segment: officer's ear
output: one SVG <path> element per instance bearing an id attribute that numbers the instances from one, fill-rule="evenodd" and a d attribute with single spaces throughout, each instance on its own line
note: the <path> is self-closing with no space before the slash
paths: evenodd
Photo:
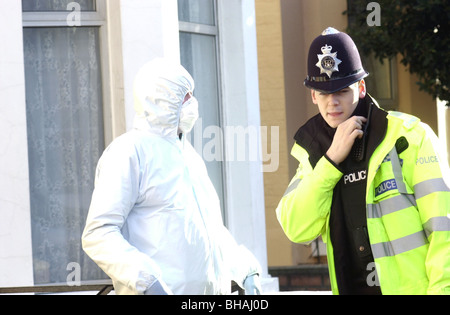
<path id="1" fill-rule="evenodd" d="M 364 79 L 360 80 L 358 85 L 359 91 L 359 97 L 360 99 L 364 99 L 367 93 L 366 84 Z"/>
<path id="2" fill-rule="evenodd" d="M 316 95 L 317 92 L 313 89 L 311 89 L 311 95 L 313 104 L 317 105 L 318 103 Z"/>

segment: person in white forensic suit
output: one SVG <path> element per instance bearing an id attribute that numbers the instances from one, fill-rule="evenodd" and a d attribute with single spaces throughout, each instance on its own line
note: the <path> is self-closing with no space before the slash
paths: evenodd
<path id="1" fill-rule="evenodd" d="M 193 97 L 194 79 L 181 65 L 160 58 L 145 65 L 136 76 L 134 90 L 136 115 L 134 129 L 117 138 L 104 152 L 98 163 L 94 190 L 85 229 L 82 238 L 83 249 L 113 281 L 116 294 L 156 295 L 175 294 L 179 295 L 230 294 L 232 279 L 245 290 L 247 294 L 261 294 L 260 279 L 261 267 L 252 253 L 243 246 L 239 246 L 224 225 L 222 220 L 219 199 L 207 173 L 203 160 L 185 138 L 185 134 L 191 131 L 198 117 L 198 101 Z"/>

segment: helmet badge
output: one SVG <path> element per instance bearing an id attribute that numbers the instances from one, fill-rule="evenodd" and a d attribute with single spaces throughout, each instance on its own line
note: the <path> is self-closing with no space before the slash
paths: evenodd
<path id="1" fill-rule="evenodd" d="M 324 74 L 323 73 L 327 74 L 330 79 L 331 77 L 333 72 L 339 72 L 339 68 L 337 67 L 343 62 L 337 58 L 337 52 L 332 53 L 332 46 L 331 46 L 326 45 L 321 48 L 323 54 L 318 54 L 319 62 L 315 65 L 321 70 L 320 74 Z"/>

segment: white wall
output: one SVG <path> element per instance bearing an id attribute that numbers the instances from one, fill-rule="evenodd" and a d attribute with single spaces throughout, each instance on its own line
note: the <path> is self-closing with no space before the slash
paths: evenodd
<path id="1" fill-rule="evenodd" d="M 0 47 L 0 195 L 0 286 L 25 286 L 33 283 L 30 211 L 28 161 L 24 66 L 22 31 L 22 16 L 21 1 L 0 0 L 0 38 L 2 43 Z"/>
<path id="2" fill-rule="evenodd" d="M 220 33 L 223 88 L 224 114 L 225 126 L 240 126 L 259 131 L 260 123 L 260 113 L 256 33 L 254 1 L 228 0 L 219 2 L 219 29 Z M 264 271 L 267 272 L 267 254 L 265 220 L 264 189 L 261 157 L 257 162 L 249 158 L 245 161 L 230 161 L 226 162 L 227 184 L 227 202 L 228 208 L 227 219 L 228 227 L 239 243 L 246 245 L 257 257 Z M 255 144 L 260 154 L 261 136 L 259 132 Z M 225 143 L 230 140 L 225 137 Z"/>
<path id="3" fill-rule="evenodd" d="M 124 71 L 124 84 L 126 121 L 127 131 L 132 128 L 135 113 L 133 107 L 133 84 L 135 76 L 141 67 L 146 63 L 158 57 L 170 58 L 179 62 L 180 58 L 177 0 L 120 0 L 122 27 L 123 59 Z"/>

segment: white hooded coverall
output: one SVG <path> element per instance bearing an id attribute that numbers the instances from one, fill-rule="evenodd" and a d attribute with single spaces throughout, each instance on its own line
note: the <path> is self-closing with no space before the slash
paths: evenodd
<path id="1" fill-rule="evenodd" d="M 178 134 L 182 105 L 185 95 L 194 91 L 194 80 L 182 66 L 159 59 L 145 65 L 137 75 L 134 87 L 136 116 L 134 129 L 116 139 L 106 150 L 100 160 L 97 168 L 95 187 L 85 229 L 82 238 L 83 249 L 112 279 L 117 294 L 142 294 L 158 281 L 164 283 L 175 294 L 230 294 L 232 279 L 242 287 L 247 276 L 260 272 L 260 267 L 254 256 L 244 247 L 238 245 L 223 224 L 218 196 L 209 178 L 203 161 L 188 141 L 180 141 Z"/>

